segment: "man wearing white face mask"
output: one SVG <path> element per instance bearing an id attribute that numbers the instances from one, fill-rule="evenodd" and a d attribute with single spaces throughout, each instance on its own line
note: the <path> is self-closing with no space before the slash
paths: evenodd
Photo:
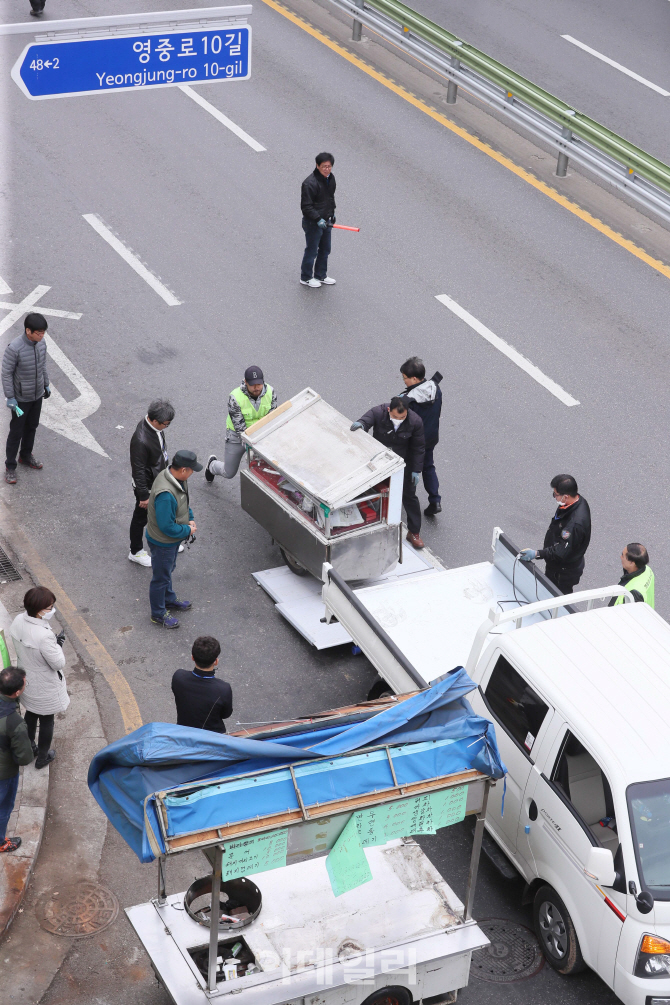
<path id="1" fill-rule="evenodd" d="M 38 586 L 28 590 L 24 597 L 25 613 L 17 615 L 12 624 L 10 631 L 16 652 L 18 665 L 26 673 L 26 684 L 20 700 L 25 710 L 25 720 L 29 737 L 35 754 L 35 768 L 40 769 L 48 765 L 56 757 L 56 751 L 50 748 L 53 737 L 55 714 L 65 711 L 70 701 L 63 672 L 66 660 L 63 652 L 64 634 L 55 635 L 49 623 L 55 612 L 55 595 L 46 587 Z"/>
<path id="2" fill-rule="evenodd" d="M 550 484 L 558 507 L 545 536 L 543 548 L 539 550 L 527 548 L 521 551 L 519 558 L 527 562 L 537 559 L 546 560 L 546 575 L 563 594 L 570 594 L 581 579 L 585 565 L 584 557 L 591 539 L 591 523 L 590 508 L 584 497 L 579 495 L 577 483 L 572 475 L 562 474 L 554 477 Z"/>

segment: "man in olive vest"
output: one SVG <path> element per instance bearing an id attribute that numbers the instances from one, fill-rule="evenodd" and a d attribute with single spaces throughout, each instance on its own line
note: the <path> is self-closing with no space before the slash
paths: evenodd
<path id="1" fill-rule="evenodd" d="M 265 383 L 261 367 L 251 366 L 246 369 L 242 384 L 231 392 L 228 401 L 228 411 L 223 462 L 218 461 L 215 454 L 209 456 L 205 472 L 205 477 L 208 483 L 212 483 L 216 474 L 231 480 L 236 475 L 245 452 L 245 447 L 241 440 L 241 435 L 252 425 L 277 407 L 277 395 L 272 386 Z"/>
<path id="2" fill-rule="evenodd" d="M 626 587 L 632 594 L 636 602 L 644 602 L 655 608 L 655 578 L 653 572 L 649 566 L 649 557 L 646 547 L 639 543 L 630 543 L 624 549 L 621 556 L 623 575 L 618 585 Z M 624 597 L 611 598 L 609 607 L 624 603 Z"/>
<path id="3" fill-rule="evenodd" d="M 151 622 L 170 629 L 179 627 L 179 619 L 168 613 L 168 609 L 182 611 L 190 609 L 192 605 L 190 601 L 178 599 L 172 587 L 172 573 L 176 565 L 180 543 L 189 539 L 197 529 L 189 502 L 187 481 L 194 471 L 201 471 L 204 467 L 198 462 L 195 452 L 181 449 L 175 454 L 170 467 L 159 472 L 151 487 L 148 506 L 146 535 L 152 559 L 153 573 L 150 588 Z"/>

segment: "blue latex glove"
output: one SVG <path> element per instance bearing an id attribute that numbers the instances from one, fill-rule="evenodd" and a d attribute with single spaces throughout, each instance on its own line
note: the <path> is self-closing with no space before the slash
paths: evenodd
<path id="1" fill-rule="evenodd" d="M 535 559 L 537 554 L 535 550 L 528 548 L 521 550 L 519 557 L 523 562 L 529 562 Z"/>
<path id="2" fill-rule="evenodd" d="M 322 229 L 326 229 L 328 225 L 326 220 L 322 218 L 317 221 L 317 225 Z"/>
<path id="3" fill-rule="evenodd" d="M 421 474 L 420 472 L 412 472 L 411 477 L 412 483 L 414 487 L 418 486 L 420 480 Z"/>
<path id="4" fill-rule="evenodd" d="M 357 421 L 350 426 L 350 430 L 353 431 L 364 428 L 362 423 L 363 422 Z"/>
<path id="5" fill-rule="evenodd" d="M 21 409 L 17 406 L 14 410 L 16 416 L 21 417 L 24 413 L 22 409 Z"/>
<path id="6" fill-rule="evenodd" d="M 43 399 L 48 399 L 51 395 L 50 385 L 46 385 L 43 395 Z"/>
<path id="7" fill-rule="evenodd" d="M 6 406 L 11 409 L 15 409 L 17 406 L 17 399 L 12 397 L 13 398 L 7 398 L 6 401 Z"/>

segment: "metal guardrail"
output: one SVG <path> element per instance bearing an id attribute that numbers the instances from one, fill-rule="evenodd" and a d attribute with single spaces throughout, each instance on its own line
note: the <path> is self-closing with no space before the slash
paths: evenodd
<path id="1" fill-rule="evenodd" d="M 505 66 L 397 0 L 328 0 L 336 7 L 353 18 L 352 41 L 360 41 L 362 26 L 366 26 L 386 40 L 394 43 L 448 79 L 447 104 L 456 103 L 458 85 L 558 151 L 556 176 L 565 177 L 570 158 L 651 212 L 670 223 L 670 167 L 617 134 Z"/>

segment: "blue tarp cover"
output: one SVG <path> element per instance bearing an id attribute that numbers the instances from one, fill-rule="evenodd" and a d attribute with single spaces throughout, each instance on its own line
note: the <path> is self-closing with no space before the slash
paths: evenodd
<path id="1" fill-rule="evenodd" d="M 328 760 L 344 753 L 384 744 L 393 745 L 392 759 L 399 784 L 475 769 L 499 779 L 507 772 L 499 756 L 493 724 L 474 713 L 464 696 L 477 686 L 460 667 L 445 679 L 405 701 L 355 724 L 329 725 L 322 729 L 265 740 L 254 740 L 165 723 L 150 723 L 96 753 L 87 774 L 90 790 L 109 819 L 143 863 L 155 858 L 146 833 L 145 807 L 156 844 L 165 851 L 152 794 L 165 793 L 169 837 L 297 807 L 297 799 L 289 771 L 280 769 L 292 764 L 306 806 L 389 787 L 393 784 L 386 753 L 373 751 L 338 760 Z M 198 789 L 198 783 L 215 779 L 222 783 Z M 302 761 L 323 757 L 323 761 L 300 765 Z M 265 775 L 252 774 L 272 768 L 279 769 Z M 181 793 L 169 791 L 185 785 L 190 787 Z"/>

